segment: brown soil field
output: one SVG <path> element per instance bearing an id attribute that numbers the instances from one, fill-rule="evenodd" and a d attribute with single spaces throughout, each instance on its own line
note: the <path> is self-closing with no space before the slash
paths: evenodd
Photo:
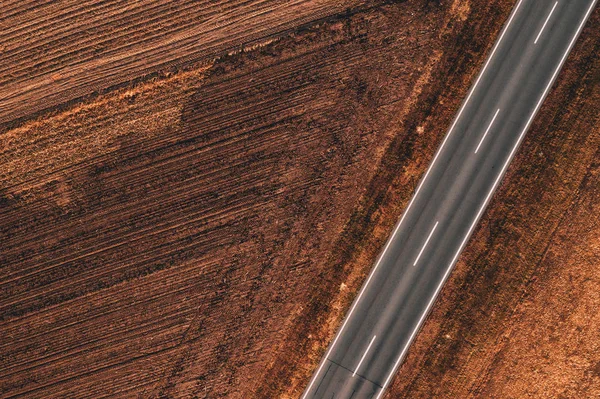
<path id="1" fill-rule="evenodd" d="M 0 268 L 0 398 L 49 398 L 265 398 L 298 396 L 392 227 L 402 211 L 514 1 L 353 1 L 177 2 L 95 2 L 15 2 L 11 12 L 0 17 L 0 67 L 11 72 L 0 81 Z M 598 208 L 598 66 L 593 61 L 599 47 L 597 10 L 558 85 L 533 127 L 520 154 L 392 387 L 391 397 L 432 397 L 491 396 L 533 387 L 510 377 L 517 369 L 530 378 L 558 374 L 585 397 L 595 384 L 584 386 L 575 377 L 593 378 L 593 324 L 582 323 L 595 302 L 580 299 L 594 290 L 594 264 L 598 261 L 597 218 L 588 217 Z M 532 351 L 532 334 L 546 334 L 558 321 L 567 329 L 584 328 L 588 335 L 579 337 L 587 346 L 573 355 L 573 341 L 559 336 Z M 532 323 L 532 313 L 553 303 L 557 313 Z M 570 374 L 563 372 L 573 361 L 580 367 Z M 568 304 L 557 299 L 560 292 L 572 299 Z M 517 340 L 526 353 L 506 344 Z M 553 349 L 552 342 L 562 343 L 560 352 Z M 574 276 L 565 286 L 565 272 Z"/>
<path id="2" fill-rule="evenodd" d="M 381 161 L 390 158 L 408 164 L 416 130 L 415 113 L 425 88 L 432 91 L 432 74 L 454 68 L 456 79 L 469 80 L 472 59 L 461 42 L 449 47 L 462 34 L 497 29 L 501 22 L 467 25 L 469 9 L 461 3 L 443 5 L 424 1 L 412 4 L 382 2 L 349 10 L 298 29 L 263 46 L 223 57 L 209 64 L 201 59 L 175 73 L 166 72 L 74 104 L 64 96 L 65 105 L 45 115 L 31 108 L 32 117 L 9 124 L 1 137 L 2 275 L 0 296 L 2 376 L 0 390 L 2 397 L 275 397 L 284 387 L 302 384 L 289 364 L 306 363 L 306 350 L 321 333 L 320 324 L 307 325 L 306 319 L 328 320 L 333 301 L 349 270 L 340 253 L 352 254 L 373 225 L 356 218 L 369 187 L 389 184 L 384 178 L 371 184 Z M 484 41 L 465 42 L 482 58 Z M 439 133 L 422 142 L 434 149 Z M 405 176 L 413 182 L 419 171 L 407 168 Z M 492 17 L 496 12 L 492 6 L 477 11 Z"/>
<path id="3" fill-rule="evenodd" d="M 69 105 L 73 101 L 167 70 L 176 69 L 191 62 L 211 62 L 217 57 L 265 43 L 299 27 L 342 12 L 350 7 L 366 7 L 370 2 L 359 0 L 270 0 L 176 1 L 160 0 L 118 1 L 86 0 L 11 0 L 2 2 L 2 14 L 0 20 L 0 125 L 19 118 L 26 118 L 59 105 Z"/>

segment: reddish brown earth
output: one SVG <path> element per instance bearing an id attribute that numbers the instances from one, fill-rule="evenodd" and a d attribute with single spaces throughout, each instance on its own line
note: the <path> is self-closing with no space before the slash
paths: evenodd
<path id="1" fill-rule="evenodd" d="M 0 185 L 0 397 L 51 398 L 141 397 L 146 398 L 297 397 L 412 191 L 514 2 L 505 0 L 475 4 L 468 1 L 341 2 L 340 1 L 172 3 L 143 1 L 128 5 L 99 2 L 16 3 L 0 20 L 1 66 L 12 73 L 0 83 Z M 501 359 L 519 359 L 515 351 L 498 343 L 475 368 L 466 356 L 463 341 L 443 339 L 448 331 L 471 331 L 489 339 L 506 332 L 528 343 L 517 331 L 528 322 L 525 301 L 510 301 L 516 291 L 535 286 L 532 269 L 545 276 L 539 248 L 555 248 L 554 265 L 583 260 L 563 251 L 564 242 L 585 255 L 584 231 L 564 229 L 564 239 L 551 241 L 542 233 L 518 268 L 499 268 L 518 231 L 528 228 L 524 215 L 536 212 L 554 217 L 541 219 L 540 228 L 562 230 L 556 215 L 592 204 L 598 132 L 593 106 L 598 104 L 597 65 L 589 61 L 598 49 L 598 38 L 588 26 L 573 58 L 532 132 L 498 197 L 480 228 L 394 386 L 395 396 L 425 396 L 437 382 L 435 397 L 478 390 L 492 396 L 509 369 Z M 485 336 L 486 306 L 496 306 L 515 316 L 487 320 L 495 329 Z M 477 280 L 482 262 L 494 270 L 496 280 Z M 562 357 L 554 351 L 545 372 L 557 374 Z M 453 392 L 456 368 L 472 380 Z M 561 182 L 565 188 L 555 200 L 546 191 Z M 531 296 L 531 308 L 548 305 L 544 298 Z M 503 223 L 504 203 L 511 203 L 512 217 Z M 561 273 L 550 286 L 560 292 Z M 516 282 L 505 287 L 502 278 L 512 277 Z M 537 365 L 533 356 L 521 364 Z M 593 343 L 578 356 L 589 355 Z"/>
<path id="2" fill-rule="evenodd" d="M 367 7 L 371 2 L 359 0 L 253 0 L 193 1 L 141 0 L 137 1 L 65 0 L 3 0 L 0 21 L 0 123 L 19 120 L 60 105 L 65 106 L 76 100 L 168 70 L 176 70 L 184 65 L 201 61 L 209 63 L 218 57 L 268 42 L 299 27 L 337 14 L 351 7 Z"/>

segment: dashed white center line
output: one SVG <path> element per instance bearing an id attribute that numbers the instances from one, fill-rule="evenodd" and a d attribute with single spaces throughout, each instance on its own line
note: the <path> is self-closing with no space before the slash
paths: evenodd
<path id="1" fill-rule="evenodd" d="M 549 20 L 555 9 L 558 4 L 558 0 L 554 5 L 546 19 L 543 25 L 534 42 L 534 44 L 536 44 L 545 28 Z"/>
<path id="2" fill-rule="evenodd" d="M 500 110 L 498 108 L 492 119 L 486 130 L 483 135 L 474 153 L 477 153 L 485 138 L 491 128 L 493 123 L 497 116 Z"/>
<path id="3" fill-rule="evenodd" d="M 354 377 L 358 371 L 361 365 L 370 349 L 376 337 L 376 335 L 374 335 L 369 344 L 366 350 L 360 360 L 355 370 L 352 375 L 352 377 Z"/>
<path id="4" fill-rule="evenodd" d="M 417 266 L 416 265 L 418 261 L 425 249 L 435 230 L 436 229 L 439 222 L 436 221 L 436 222 L 432 230 L 426 240 L 423 246 L 414 262 L 413 266 Z"/>

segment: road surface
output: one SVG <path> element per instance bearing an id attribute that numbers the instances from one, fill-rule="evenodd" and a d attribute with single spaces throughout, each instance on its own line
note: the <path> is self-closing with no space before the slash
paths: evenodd
<path id="1" fill-rule="evenodd" d="M 515 6 L 491 53 L 408 206 L 335 337 L 301 399 L 377 399 L 382 396 L 490 199 L 591 12 L 597 0 L 520 0 Z"/>

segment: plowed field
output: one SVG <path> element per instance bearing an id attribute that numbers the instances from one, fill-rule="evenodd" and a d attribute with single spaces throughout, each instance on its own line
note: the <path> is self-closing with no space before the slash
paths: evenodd
<path id="1" fill-rule="evenodd" d="M 7 2 L 0 22 L 0 191 L 0 398 L 22 398 L 250 398 L 297 397 L 336 327 L 413 190 L 513 4 L 508 0 L 477 3 L 466 1 L 349 1 L 97 2 Z M 589 51 L 598 51 L 598 36 L 588 27 L 576 61 L 572 62 L 535 128 L 500 195 L 520 189 L 523 213 L 543 196 L 554 216 L 590 203 L 582 181 L 593 182 L 599 129 L 586 98 L 597 99 L 598 75 Z M 498 228 L 492 241 L 483 226 L 458 267 L 458 273 L 406 363 L 419 368 L 404 370 L 395 385 L 396 395 L 424 395 L 434 378 L 451 378 L 458 364 L 470 365 L 460 352 L 428 352 L 440 346 L 441 322 L 477 333 L 464 310 L 482 305 L 449 295 L 475 268 L 476 251 L 487 251 L 488 261 L 513 241 L 510 227 Z M 498 305 L 513 309 L 521 303 L 500 302 L 514 293 L 481 283 L 469 295 L 485 293 Z M 529 286 L 538 257 L 524 259 L 515 288 Z M 561 183 L 566 187 L 556 202 L 538 192 Z M 498 199 L 486 222 L 505 211 Z M 505 319 L 497 319 L 494 333 L 504 331 Z M 548 219 L 547 228 L 557 228 L 559 219 Z M 538 159 L 537 147 L 552 143 Z M 548 242 L 540 238 L 535 254 Z M 577 120 L 582 129 L 568 130 Z M 519 214 L 509 221 L 518 227 Z"/>
<path id="2" fill-rule="evenodd" d="M 440 90 L 432 77 L 451 66 L 456 80 L 467 83 L 471 69 L 468 47 L 481 57 L 488 40 L 452 44 L 460 32 L 496 30 L 500 24 L 481 17 L 477 25 L 465 24 L 470 10 L 460 3 L 444 5 L 426 2 L 389 4 L 382 2 L 336 12 L 339 7 L 306 1 L 301 13 L 268 1 L 256 15 L 232 3 L 232 35 L 218 34 L 222 51 L 247 40 L 244 35 L 261 36 L 261 46 L 233 54 L 207 52 L 190 56 L 183 38 L 153 53 L 149 34 L 135 31 L 163 24 L 165 29 L 185 31 L 188 22 L 203 33 L 192 36 L 197 46 L 207 46 L 212 30 L 193 23 L 194 4 L 187 11 L 161 3 L 98 13 L 88 4 L 15 5 L 17 11 L 3 21 L 22 28 L 24 15 L 40 32 L 25 39 L 39 42 L 50 63 L 31 66 L 29 59 L 47 60 L 31 52 L 37 45 L 19 46 L 18 31 L 8 30 L 2 39 L 15 42 L 3 64 L 14 76 L 2 88 L 17 97 L 5 101 L 3 116 L 9 122 L 1 136 L 2 272 L 0 304 L 2 335 L 2 376 L 0 390 L 2 397 L 271 397 L 290 385 L 296 363 L 305 365 L 310 333 L 322 335 L 322 325 L 306 319 L 327 320 L 332 301 L 349 270 L 346 260 L 362 245 L 360 240 L 374 225 L 358 220 L 369 187 L 386 187 L 388 180 L 373 181 L 381 161 L 393 157 L 395 173 L 422 157 L 409 155 L 417 134 L 415 112 L 429 106 L 420 104 L 425 91 Z M 296 25 L 296 29 L 274 39 L 271 33 L 246 31 L 246 20 L 270 18 L 278 27 Z M 139 82 L 76 102 L 80 95 L 134 79 Z M 33 82 L 55 72 L 74 73 L 72 80 Z M 104 51 L 93 57 L 86 42 L 108 40 Z M 159 68 L 165 62 L 178 67 L 147 75 L 146 67 Z M 419 143 L 433 148 L 443 129 Z M 74 49 L 56 45 L 59 33 L 67 37 Z M 72 17 L 91 29 L 87 40 L 79 23 L 69 26 Z M 414 183 L 419 170 L 406 169 L 405 176 Z M 297 26 L 299 17 L 313 19 L 309 25 Z M 478 11 L 489 16 L 498 15 L 491 7 Z M 48 113 L 39 112 L 55 102 L 60 104 Z M 228 14 L 215 9 L 213 20 Z M 181 24 L 168 28 L 169 17 Z M 116 18 L 119 13 L 132 13 L 127 19 Z M 157 41 L 170 36 L 157 31 Z M 194 62 L 175 62 L 193 56 Z"/>
<path id="3" fill-rule="evenodd" d="M 342 12 L 350 7 L 364 6 L 370 2 L 358 0 L 293 0 L 244 1 L 236 0 L 212 1 L 185 1 L 145 0 L 137 1 L 65 0 L 57 1 L 39 0 L 3 0 L 0 24 L 0 124 L 60 105 L 68 105 L 74 100 L 116 87 L 148 75 L 179 68 L 189 62 L 210 61 L 217 57 L 275 39 L 293 29 Z"/>

